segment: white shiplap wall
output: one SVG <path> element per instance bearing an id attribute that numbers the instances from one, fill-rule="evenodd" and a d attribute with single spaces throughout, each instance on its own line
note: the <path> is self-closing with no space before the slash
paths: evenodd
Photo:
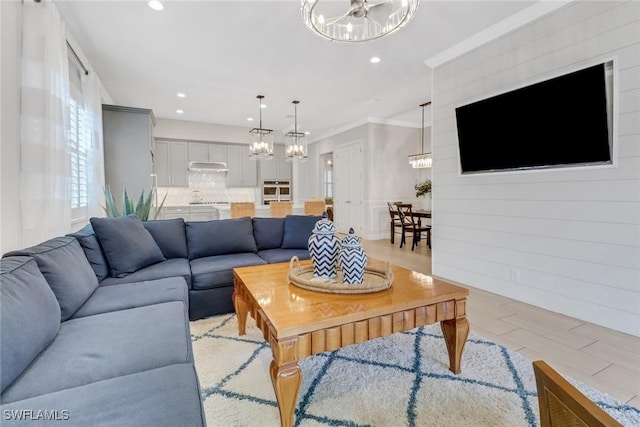
<path id="1" fill-rule="evenodd" d="M 433 275 L 494 292 L 634 335 L 640 335 L 640 2 L 606 2 L 577 1 L 434 69 L 433 76 L 433 170 L 434 194 Z M 455 110 L 459 106 L 611 59 L 614 63 L 614 166 L 503 173 L 463 176 L 459 174 Z"/>

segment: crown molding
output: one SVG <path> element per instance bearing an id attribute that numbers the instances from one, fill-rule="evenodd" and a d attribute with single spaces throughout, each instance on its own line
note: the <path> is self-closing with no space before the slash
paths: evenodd
<path id="1" fill-rule="evenodd" d="M 514 14 L 483 30 L 455 45 L 431 57 L 424 61 L 427 66 L 433 69 L 491 41 L 511 32 L 516 29 L 560 8 L 576 0 L 541 0 L 536 3 Z"/>

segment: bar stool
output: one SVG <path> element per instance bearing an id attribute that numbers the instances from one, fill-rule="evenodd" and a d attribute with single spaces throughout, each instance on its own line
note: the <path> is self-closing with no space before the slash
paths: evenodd
<path id="1" fill-rule="evenodd" d="M 251 202 L 230 202 L 230 208 L 231 218 L 251 217 L 255 217 L 255 203 Z"/>

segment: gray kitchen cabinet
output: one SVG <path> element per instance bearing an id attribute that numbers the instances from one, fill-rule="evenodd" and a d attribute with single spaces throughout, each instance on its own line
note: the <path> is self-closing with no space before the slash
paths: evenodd
<path id="1" fill-rule="evenodd" d="M 213 162 L 222 162 L 227 163 L 227 146 L 223 144 L 208 144 L 208 161 Z"/>
<path id="2" fill-rule="evenodd" d="M 249 153 L 248 146 L 239 144 L 237 145 L 227 145 L 227 164 L 229 170 L 227 174 L 227 187 L 257 187 L 257 161 L 249 159 Z"/>
<path id="3" fill-rule="evenodd" d="M 123 186 L 131 196 L 137 198 L 143 190 L 148 193 L 152 187 L 153 162 L 152 158 L 153 142 L 153 129 L 155 122 L 152 110 L 112 105 L 102 105 L 105 173 L 105 183 L 111 190 L 114 195 L 122 194 Z M 114 197 L 119 208 L 121 203 L 120 197 Z"/>
<path id="4" fill-rule="evenodd" d="M 194 161 L 201 162 L 205 162 L 209 161 L 209 144 L 203 143 L 198 143 L 188 142 L 188 161 L 190 162 Z"/>
<path id="5" fill-rule="evenodd" d="M 162 208 L 161 215 L 161 219 L 171 219 L 182 218 L 186 221 L 190 220 L 190 209 L 187 205 L 183 207 L 166 207 Z"/>
<path id="6" fill-rule="evenodd" d="M 154 167 L 157 177 L 158 187 L 188 187 L 188 161 L 189 156 L 188 143 L 181 142 L 156 141 L 155 148 L 154 163 Z"/>
<path id="7" fill-rule="evenodd" d="M 285 159 L 285 145 L 281 144 L 274 144 L 274 157 L 270 160 L 263 160 L 259 161 L 260 179 L 261 182 L 267 180 L 278 180 L 291 179 L 291 168 L 292 170 L 291 162 L 287 162 Z"/>

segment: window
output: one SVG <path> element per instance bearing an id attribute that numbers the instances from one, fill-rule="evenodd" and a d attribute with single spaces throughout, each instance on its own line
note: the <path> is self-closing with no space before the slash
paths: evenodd
<path id="1" fill-rule="evenodd" d="M 90 129 L 89 116 L 83 105 L 81 84 L 82 72 L 75 60 L 69 59 L 69 69 L 70 93 L 68 105 L 70 117 L 67 150 L 70 160 L 70 183 L 69 187 L 71 206 L 72 222 L 84 220 L 88 217 L 88 197 L 89 167 Z"/>

